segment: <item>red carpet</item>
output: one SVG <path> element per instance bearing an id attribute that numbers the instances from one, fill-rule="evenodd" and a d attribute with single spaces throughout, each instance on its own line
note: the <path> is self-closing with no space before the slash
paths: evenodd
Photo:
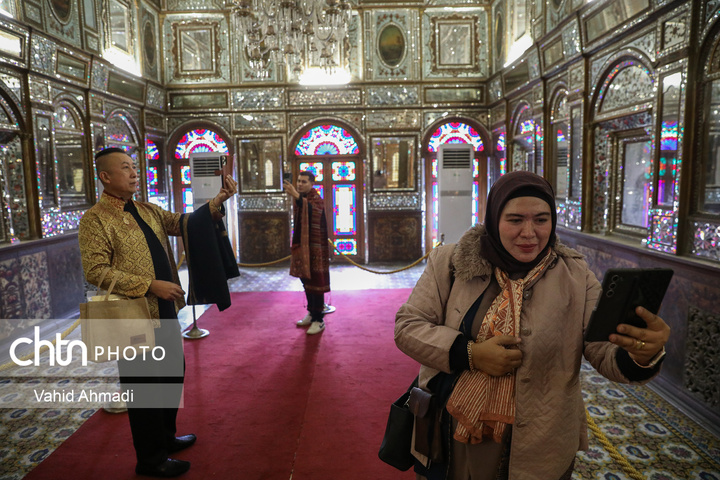
<path id="1" fill-rule="evenodd" d="M 185 342 L 186 372 L 185 406 L 178 414 L 178 434 L 197 433 L 197 445 L 174 456 L 192 462 L 191 470 L 180 479 L 224 479 L 313 480 L 390 480 L 415 478 L 413 472 L 399 472 L 376 458 L 390 403 L 400 395 L 417 373 L 417 364 L 398 351 L 393 342 L 394 313 L 408 297 L 410 289 L 392 290 L 337 291 L 332 293 L 332 303 L 338 309 L 326 318 L 327 329 L 320 335 L 310 336 L 293 324 L 303 316 L 304 292 L 249 292 L 233 294 L 233 306 L 220 314 L 214 306 L 197 321 L 200 327 L 210 330 L 210 337 Z M 126 414 L 113 415 L 100 410 L 25 478 L 30 479 L 118 479 L 141 478 L 134 475 L 135 460 Z"/>

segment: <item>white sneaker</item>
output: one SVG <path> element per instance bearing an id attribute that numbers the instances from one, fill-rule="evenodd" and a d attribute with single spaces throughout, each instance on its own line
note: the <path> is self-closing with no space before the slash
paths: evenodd
<path id="1" fill-rule="evenodd" d="M 304 318 L 295 324 L 299 327 L 304 327 L 310 325 L 312 321 L 312 316 L 308 313 Z"/>
<path id="2" fill-rule="evenodd" d="M 312 323 L 309 329 L 305 332 L 309 335 L 314 335 L 320 333 L 325 329 L 325 325 L 324 321 L 319 321 L 321 322 L 312 322 Z"/>

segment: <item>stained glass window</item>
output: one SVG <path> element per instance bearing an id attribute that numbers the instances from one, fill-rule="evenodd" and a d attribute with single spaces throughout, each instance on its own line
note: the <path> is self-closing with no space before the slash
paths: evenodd
<path id="1" fill-rule="evenodd" d="M 564 142 L 566 141 L 566 137 L 564 132 L 560 129 L 558 129 L 557 132 L 557 142 L 559 143 Z"/>
<path id="2" fill-rule="evenodd" d="M 331 166 L 332 170 L 332 177 L 333 181 L 354 181 L 356 177 L 355 170 L 355 162 L 332 162 Z"/>
<path id="3" fill-rule="evenodd" d="M 335 242 L 335 247 L 341 254 L 348 255 L 357 255 L 357 243 L 356 239 L 337 239 Z"/>
<path id="4" fill-rule="evenodd" d="M 432 212 L 431 227 L 433 246 L 437 243 L 438 239 L 437 237 L 438 225 L 439 198 L 438 193 L 438 159 L 433 157 L 431 165 L 432 182 L 431 187 L 431 194 Z"/>
<path id="5" fill-rule="evenodd" d="M 152 160 L 158 160 L 160 156 L 159 150 L 156 144 L 151 140 L 147 140 L 147 149 L 146 156 L 147 160 L 151 161 Z"/>
<path id="6" fill-rule="evenodd" d="M 356 141 L 352 135 L 343 128 L 333 125 L 321 125 L 307 131 L 300 139 L 295 149 L 295 155 L 352 155 L 359 154 L 359 148 Z"/>
<path id="7" fill-rule="evenodd" d="M 675 180 L 677 176 L 678 125 L 678 121 L 663 121 L 661 125 L 661 153 L 659 161 L 658 176 L 658 203 L 664 205 L 672 205 L 673 195 L 675 187 Z"/>
<path id="8" fill-rule="evenodd" d="M 661 127 L 661 150 L 677 150 L 678 142 L 678 121 L 663 121 Z"/>
<path id="9" fill-rule="evenodd" d="M 349 185 L 333 185 L 333 203 L 334 207 L 333 218 L 334 235 L 357 235 L 356 224 L 356 196 L 355 185 Z"/>
<path id="10" fill-rule="evenodd" d="M 184 185 L 190 185 L 191 183 L 191 171 L 190 166 L 182 166 L 181 169 L 181 184 Z"/>
<path id="11" fill-rule="evenodd" d="M 444 144 L 472 144 L 475 151 L 479 152 L 484 150 L 484 146 L 481 138 L 474 128 L 464 123 L 456 122 L 449 122 L 440 126 L 433 134 L 430 139 L 428 149 L 429 152 L 437 152 L 440 146 Z"/>
<path id="12" fill-rule="evenodd" d="M 439 212 L 439 198 L 438 183 L 433 181 L 432 188 L 432 205 L 433 203 L 432 220 L 433 244 L 434 246 L 439 240 L 437 234 L 439 227 L 438 210 Z"/>
<path id="13" fill-rule="evenodd" d="M 158 185 L 158 171 L 157 167 L 153 166 L 147 166 L 147 179 L 148 187 L 153 187 L 156 193 L 158 188 L 154 188 Z"/>
<path id="14" fill-rule="evenodd" d="M 503 152 L 506 150 L 506 138 L 504 133 L 503 133 L 498 137 L 497 146 L 497 150 Z"/>
<path id="15" fill-rule="evenodd" d="M 221 136 L 212 130 L 204 129 L 198 129 L 187 132 L 178 143 L 175 152 L 176 159 L 188 159 L 191 153 L 213 152 L 228 153 L 229 151 L 226 143 Z"/>
<path id="16" fill-rule="evenodd" d="M 503 131 L 498 138 L 497 144 L 497 148 L 498 152 L 506 152 L 506 136 Z M 507 161 L 504 155 L 500 159 L 500 175 L 503 175 L 507 173 L 507 169 L 506 164 Z"/>
<path id="17" fill-rule="evenodd" d="M 323 185 L 314 185 L 313 187 L 318 193 L 320 197 L 324 199 L 324 189 Z"/>
<path id="18" fill-rule="evenodd" d="M 320 182 L 324 180 L 323 166 L 322 162 L 311 163 L 305 162 L 301 162 L 299 166 L 300 171 L 307 171 L 312 172 L 315 176 L 315 182 Z"/>
<path id="19" fill-rule="evenodd" d="M 192 188 L 188 187 L 182 188 L 183 209 L 183 213 L 190 213 L 194 211 L 194 208 Z"/>
<path id="20" fill-rule="evenodd" d="M 523 135 L 534 132 L 534 121 L 530 119 L 531 120 L 526 120 L 521 123 L 520 128 L 520 134 Z"/>

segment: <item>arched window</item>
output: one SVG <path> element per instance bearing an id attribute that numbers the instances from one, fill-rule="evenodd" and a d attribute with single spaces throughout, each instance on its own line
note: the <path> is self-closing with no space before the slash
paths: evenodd
<path id="1" fill-rule="evenodd" d="M 175 159 L 189 159 L 191 153 L 217 152 L 222 153 L 228 153 L 229 151 L 225 140 L 217 133 L 208 129 L 196 129 L 187 132 L 178 143 L 175 152 Z"/>
<path id="2" fill-rule="evenodd" d="M 439 153 L 443 145 L 464 144 L 471 146 L 473 155 L 472 211 L 471 226 L 479 222 L 479 198 L 480 194 L 479 173 L 479 161 L 477 157 L 477 152 L 483 152 L 485 148 L 481 137 L 474 127 L 464 122 L 451 121 L 438 126 L 429 138 L 427 149 L 429 153 L 434 153 L 431 163 L 431 180 L 430 184 L 431 210 L 430 231 L 433 244 L 439 242 L 439 201 L 440 195 L 438 181 L 438 167 Z"/>
<path id="3" fill-rule="evenodd" d="M 308 155 L 354 155 L 359 154 L 358 144 L 352 135 L 343 128 L 333 125 L 321 125 L 308 130 L 301 138 L 295 148 L 295 154 L 303 156 Z"/>
<path id="4" fill-rule="evenodd" d="M 473 145 L 473 149 L 478 152 L 483 151 L 484 147 L 482 140 L 480 136 L 473 127 L 467 124 L 459 122 L 449 122 L 437 128 L 430 138 L 428 149 L 429 152 L 437 152 L 440 145 L 447 144 L 460 144 L 464 143 Z"/>
<path id="5" fill-rule="evenodd" d="M 191 185 L 191 172 L 189 162 L 190 155 L 193 153 L 204 153 L 209 152 L 230 153 L 226 142 L 221 135 L 212 130 L 204 128 L 199 128 L 193 130 L 187 131 L 180 139 L 175 149 L 175 158 L 179 163 L 179 184 L 174 185 L 176 196 L 178 195 L 178 187 L 182 205 L 181 206 L 183 212 L 188 213 L 193 211 L 194 202 Z"/>
<path id="6" fill-rule="evenodd" d="M 152 139 L 146 139 L 146 164 L 148 197 L 148 201 L 156 204 L 162 208 L 169 210 L 170 206 L 166 188 L 165 175 L 166 174 L 158 146 Z"/>
<path id="7" fill-rule="evenodd" d="M 355 156 L 360 155 L 360 148 L 354 136 L 344 128 L 336 125 L 324 124 L 309 129 L 299 139 L 294 149 L 298 171 L 311 171 L 315 176 L 314 188 L 325 200 L 330 239 L 341 254 L 357 256 L 362 254 L 361 249 L 363 235 L 361 226 L 363 177 L 361 170 L 362 163 Z M 349 158 L 337 158 L 347 156 Z"/>

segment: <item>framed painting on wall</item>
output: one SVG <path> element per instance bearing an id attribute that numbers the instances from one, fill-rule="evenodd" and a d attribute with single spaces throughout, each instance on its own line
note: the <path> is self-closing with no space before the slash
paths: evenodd
<path id="1" fill-rule="evenodd" d="M 405 37 L 401 29 L 395 24 L 390 23 L 384 27 L 378 36 L 377 44 L 377 48 L 380 59 L 389 67 L 396 67 L 401 64 L 405 56 L 406 50 L 406 46 Z"/>
<path id="2" fill-rule="evenodd" d="M 72 4 L 71 0 L 49 0 L 53 12 L 57 19 L 63 23 L 69 20 L 72 8 Z"/>

